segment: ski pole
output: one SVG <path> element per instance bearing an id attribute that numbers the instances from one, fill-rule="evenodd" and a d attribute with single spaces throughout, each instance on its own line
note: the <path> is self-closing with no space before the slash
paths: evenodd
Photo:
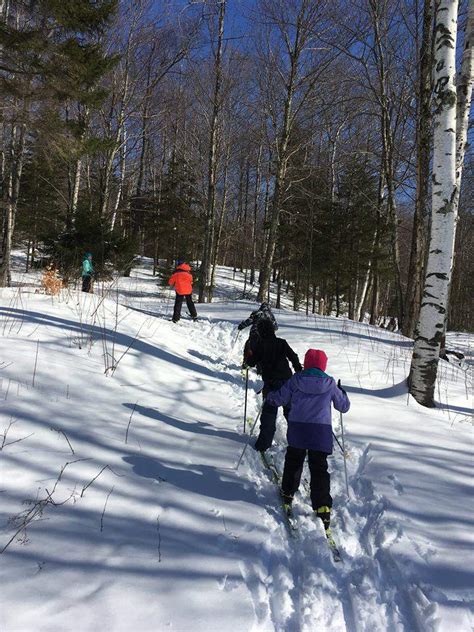
<path id="1" fill-rule="evenodd" d="M 262 404 L 257 415 L 248 435 L 246 443 L 238 461 L 235 469 L 237 471 L 241 463 L 247 448 L 250 442 L 250 438 L 252 437 L 253 431 L 261 415 L 261 413 L 263 408 L 263 404 Z"/>
<path id="2" fill-rule="evenodd" d="M 342 435 L 342 441 L 343 455 L 344 463 L 345 477 L 346 489 L 348 498 L 350 497 L 349 492 L 348 479 L 347 470 L 347 466 L 345 448 L 345 437 L 344 433 L 343 416 L 341 411 L 340 414 L 340 420 Z"/>
<path id="3" fill-rule="evenodd" d="M 226 363 L 228 363 L 231 357 L 236 343 L 240 334 L 240 330 L 237 330 L 237 332 L 232 342 L 231 347 L 228 354 L 226 358 Z"/>
<path id="4" fill-rule="evenodd" d="M 231 350 L 233 350 L 237 341 L 238 338 L 240 334 L 240 330 L 237 330 L 236 334 L 234 338 L 231 346 Z"/>
<path id="5" fill-rule="evenodd" d="M 246 423 L 247 413 L 248 393 L 248 386 L 249 370 L 247 366 L 246 370 L 245 387 L 245 393 L 244 414 L 244 426 L 243 431 L 245 435 L 246 432 Z"/>
<path id="6" fill-rule="evenodd" d="M 342 454 L 344 454 L 344 451 L 342 446 L 338 438 L 334 432 L 333 430 L 333 436 L 337 443 L 340 449 Z"/>

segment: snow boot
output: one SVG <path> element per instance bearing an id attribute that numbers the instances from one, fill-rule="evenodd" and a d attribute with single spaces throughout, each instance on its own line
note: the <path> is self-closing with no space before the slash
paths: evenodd
<path id="1" fill-rule="evenodd" d="M 331 511 L 331 507 L 327 506 L 321 506 L 314 512 L 322 521 L 326 537 L 330 546 L 336 546 L 331 532 L 330 525 L 331 515 L 330 517 Z"/>
<path id="2" fill-rule="evenodd" d="M 330 529 L 330 522 L 331 516 L 330 518 L 331 508 L 328 506 L 321 506 L 315 510 L 315 512 L 322 522 L 325 530 L 326 531 Z"/>
<path id="3" fill-rule="evenodd" d="M 283 508 L 287 515 L 290 516 L 292 515 L 292 507 L 293 497 L 284 493 L 283 490 L 280 490 L 281 498 L 282 498 Z"/>

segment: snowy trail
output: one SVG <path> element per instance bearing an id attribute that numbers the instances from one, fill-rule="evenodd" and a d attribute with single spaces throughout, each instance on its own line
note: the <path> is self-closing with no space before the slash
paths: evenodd
<path id="1" fill-rule="evenodd" d="M 314 629 L 315 621 L 323 629 L 357 630 L 365 629 L 420 629 L 414 613 L 409 605 L 411 597 L 403 586 L 403 579 L 395 583 L 387 595 L 387 605 L 384 601 L 387 581 L 383 571 L 389 571 L 391 581 L 397 577 L 393 567 L 383 567 L 377 557 L 380 546 L 380 532 L 386 528 L 379 525 L 383 515 L 383 502 L 376 498 L 369 482 L 364 487 L 363 476 L 369 448 L 361 455 L 357 467 L 357 479 L 359 483 L 359 496 L 358 511 L 365 515 L 366 523 L 360 531 L 360 547 L 359 558 L 350 570 L 335 568 L 328 553 L 322 532 L 308 515 L 311 510 L 307 503 L 301 508 L 306 514 L 301 520 L 299 535 L 293 540 L 287 536 L 278 508 L 278 497 L 275 493 L 276 510 L 269 506 L 269 515 L 266 521 L 273 541 L 278 537 L 279 542 L 267 548 L 260 560 L 260 568 L 255 565 L 245 567 L 250 591 L 260 584 L 258 610 L 268 612 L 275 630 L 309 631 Z M 250 453 L 251 467 L 255 472 L 257 482 L 261 477 L 261 463 Z M 222 325 L 216 324 L 209 332 L 221 330 Z M 285 605 L 280 602 L 282 594 L 287 596 Z M 219 369 L 225 370 L 226 366 L 219 362 Z M 358 626 L 357 621 L 363 621 L 363 627 Z M 264 579 L 269 577 L 273 578 L 271 583 Z M 217 339 L 221 342 L 223 337 L 218 334 Z M 261 599 L 263 594 L 266 598 L 267 604 Z M 363 508 L 372 505 L 370 511 Z M 281 448 L 285 445 L 282 439 Z"/>
<path id="2" fill-rule="evenodd" d="M 439 391 L 445 410 L 428 411 L 408 402 L 403 384 L 409 350 L 400 336 L 342 320 L 304 317 L 282 311 L 278 315 L 282 334 L 302 356 L 308 345 L 326 348 L 333 373 L 346 383 L 354 406 L 347 418 L 351 499 L 346 499 L 341 455 L 337 450 L 331 460 L 336 532 L 345 562 L 335 566 L 303 492 L 294 504 L 300 527 L 296 539 L 289 538 L 279 504 L 278 491 L 250 446 L 239 471 L 234 469 L 247 438 L 242 434 L 243 382 L 239 370 L 242 338 L 230 352 L 237 322 L 247 315 L 252 303 L 218 304 L 202 307 L 200 323 L 183 320 L 177 326 L 165 320 L 169 305 L 158 299 L 140 297 L 136 312 L 95 296 L 59 302 L 25 292 L 21 297 L 3 290 L 1 297 L 0 328 L 3 333 L 0 405 L 3 432 L 13 418 L 7 441 L 23 439 L 0 450 L 2 544 L 12 535 L 16 517 L 52 489 L 64 462 L 84 459 L 68 466 L 53 496 L 58 505 L 50 505 L 1 556 L 5 603 L 16 604 L 21 593 L 23 607 L 0 610 L 0 629 L 10 632 L 41 632 L 56 629 L 88 632 L 103 624 L 112 631 L 141 630 L 288 632 L 336 631 L 445 632 L 453 621 L 460 631 L 472 627 L 472 565 L 465 565 L 472 552 L 472 426 L 462 422 L 468 408 L 464 375 L 451 367 L 443 373 Z M 281 469 L 284 457 L 285 429 L 281 418 L 272 455 Z M 252 376 L 249 414 L 255 416 L 259 406 L 258 380 Z M 113 375 L 104 375 L 105 363 L 125 353 Z M 450 506 L 455 498 L 456 514 L 438 510 Z M 38 353 L 34 388 L 32 384 L 36 349 Z"/>

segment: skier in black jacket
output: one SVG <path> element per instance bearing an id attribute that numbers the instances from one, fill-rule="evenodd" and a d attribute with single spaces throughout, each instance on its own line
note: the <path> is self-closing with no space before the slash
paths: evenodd
<path id="1" fill-rule="evenodd" d="M 244 369 L 248 359 L 251 356 L 259 342 L 260 338 L 258 327 L 261 322 L 266 321 L 270 322 L 273 326 L 274 331 L 278 330 L 278 325 L 269 305 L 270 304 L 263 302 L 258 309 L 253 311 L 248 318 L 242 321 L 238 326 L 238 330 L 240 331 L 250 326 L 251 327 L 249 337 L 244 346 L 243 363 Z M 260 367 L 257 367 L 257 372 L 260 373 Z"/>
<path id="2" fill-rule="evenodd" d="M 276 428 L 276 422 L 278 407 L 270 405 L 265 400 L 269 392 L 279 390 L 287 380 L 293 376 L 289 365 L 290 361 L 296 373 L 303 369 L 297 355 L 291 348 L 286 340 L 276 337 L 272 322 L 264 318 L 258 325 L 259 340 L 254 351 L 247 361 L 249 366 L 260 366 L 264 383 L 263 392 L 264 401 L 260 421 L 260 432 L 254 447 L 258 451 L 263 452 L 271 447 Z M 284 407 L 283 411 L 286 419 L 289 411 L 289 407 Z"/>

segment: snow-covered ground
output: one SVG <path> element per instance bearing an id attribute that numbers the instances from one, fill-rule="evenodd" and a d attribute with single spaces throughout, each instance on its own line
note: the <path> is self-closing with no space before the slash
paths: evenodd
<path id="1" fill-rule="evenodd" d="M 237 323 L 255 307 L 251 301 L 235 301 L 243 293 L 243 276 L 224 269 L 219 270 L 219 302 L 199 307 L 200 322 L 169 323 L 172 301 L 145 267 L 90 296 L 71 290 L 54 299 L 38 292 L 37 274 L 16 275 L 17 287 L 0 291 L 0 550 L 1 595 L 0 624 L 1 632 L 163 631 L 188 632 L 439 631 L 474 629 L 474 606 L 472 379 L 466 366 L 441 363 L 437 410 L 425 410 L 408 397 L 405 383 L 411 351 L 411 342 L 396 334 L 343 319 L 315 317 L 283 310 L 277 313 L 280 332 L 302 357 L 308 347 L 324 348 L 329 356 L 328 371 L 345 384 L 353 405 L 346 417 L 350 498 L 346 497 L 342 457 L 337 447 L 331 462 L 335 514 L 334 529 L 344 560 L 335 566 L 328 552 L 320 525 L 314 519 L 303 488 L 296 504 L 298 535 L 290 539 L 280 510 L 278 492 L 253 449 L 248 449 L 238 471 L 236 466 L 246 442 L 242 421 L 244 386 L 239 369 L 243 336 L 233 345 Z M 273 457 L 281 469 L 285 447 L 285 421 L 280 417 Z M 258 377 L 251 378 L 250 414 L 255 416 L 260 404 Z M 469 353 L 473 338 L 463 334 L 458 341 Z"/>

